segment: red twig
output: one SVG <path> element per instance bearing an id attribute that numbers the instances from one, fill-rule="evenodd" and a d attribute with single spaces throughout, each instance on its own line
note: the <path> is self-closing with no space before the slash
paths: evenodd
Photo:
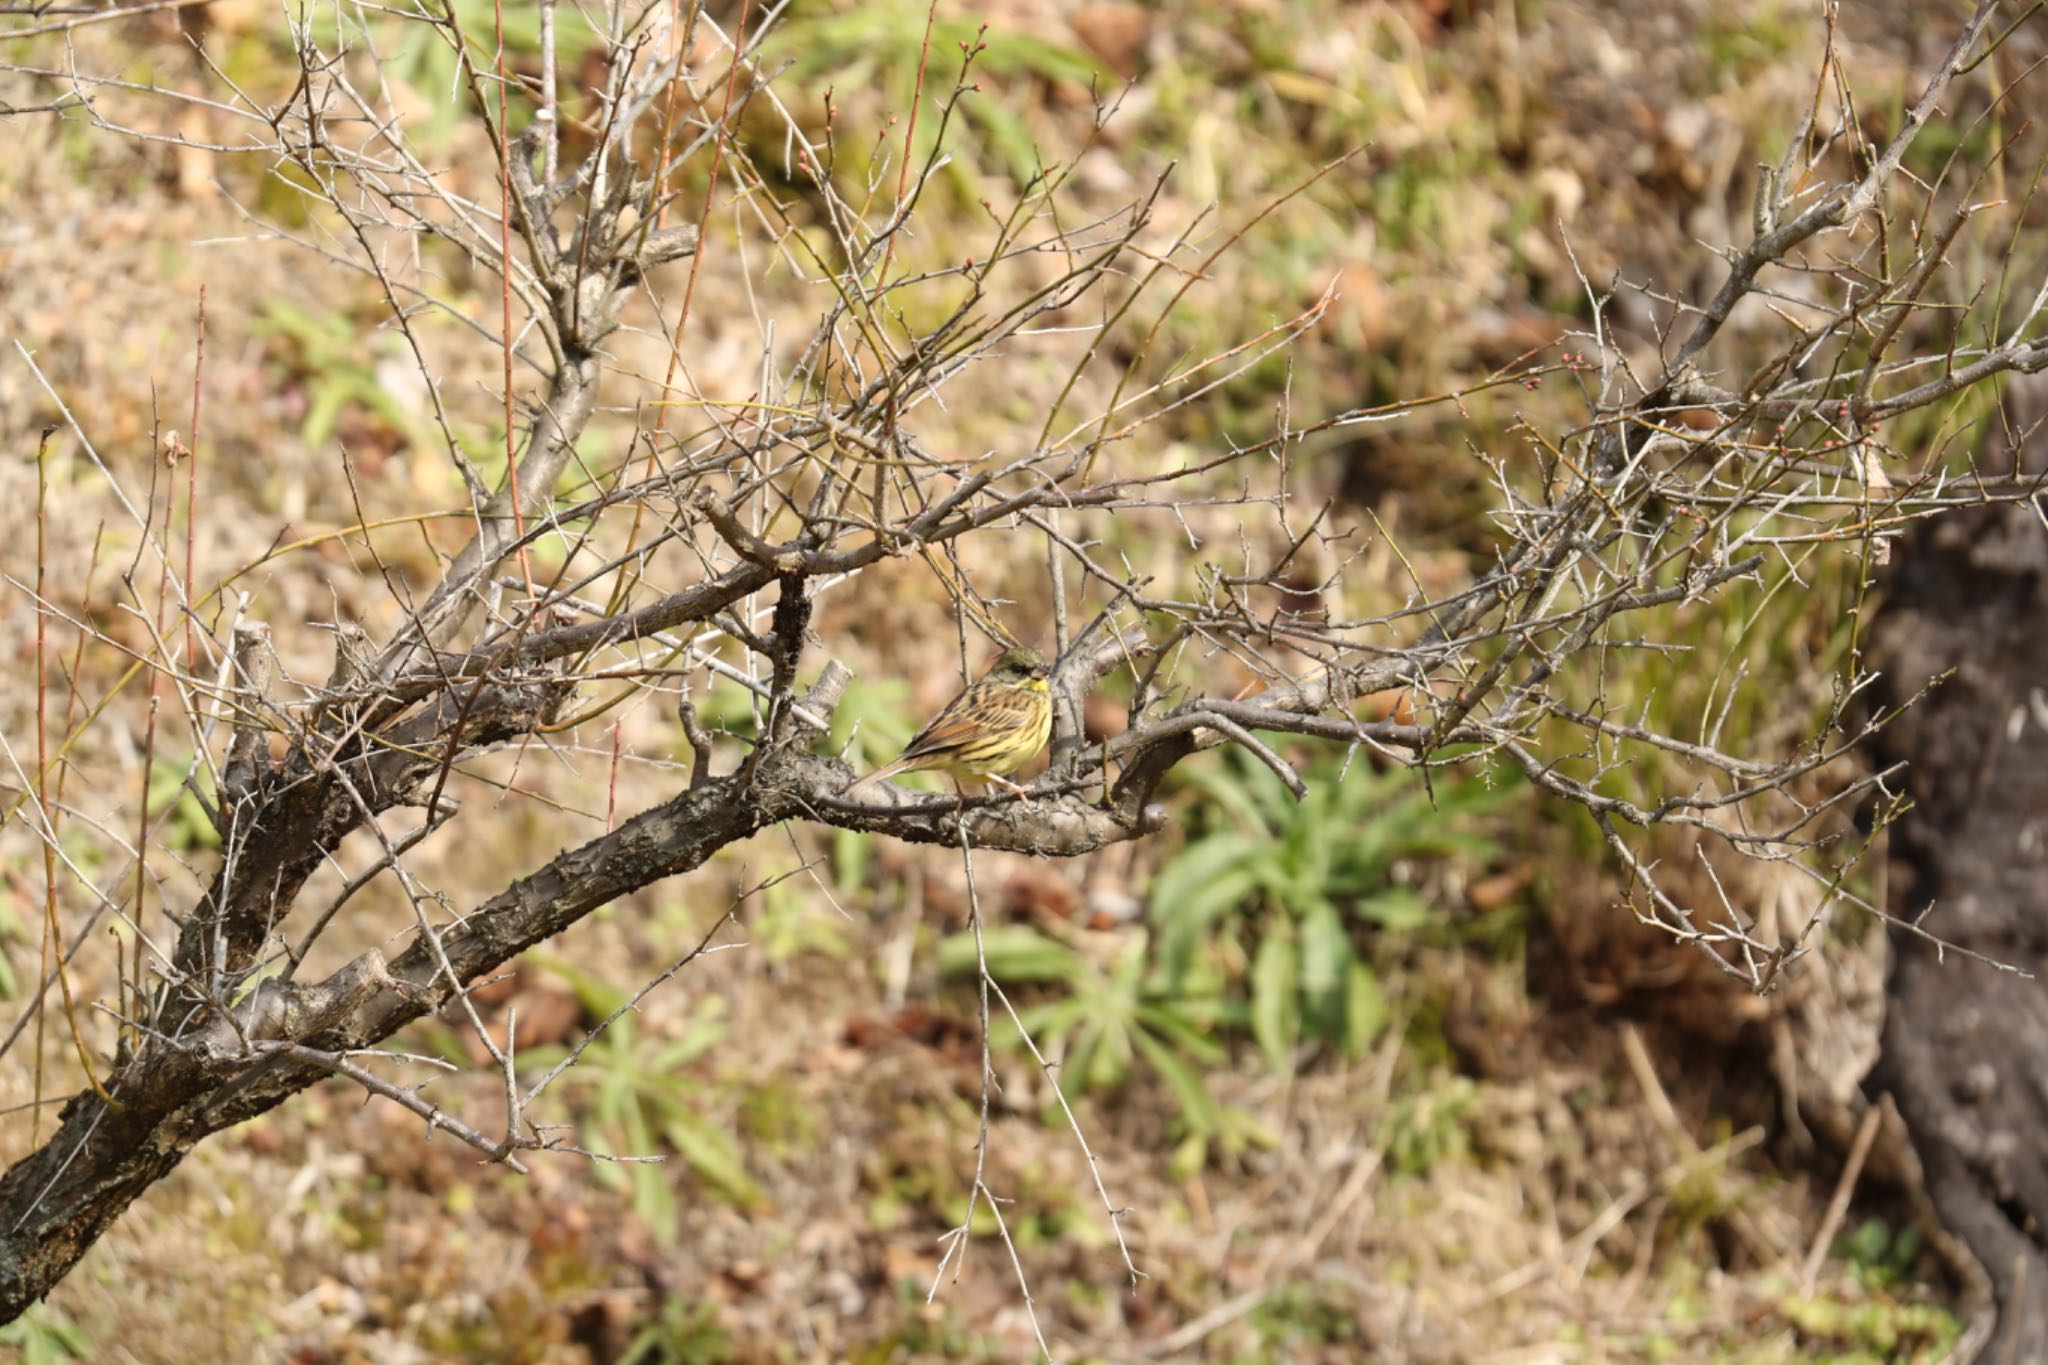
<path id="1" fill-rule="evenodd" d="M 920 47 L 918 65 L 911 106 L 908 115 L 896 196 L 896 213 L 901 215 L 909 183 L 910 170 L 914 155 L 914 139 L 927 71 L 932 32 L 936 16 L 937 0 L 930 0 L 925 28 Z M 896 231 L 891 230 L 884 248 L 884 256 L 876 278 L 878 286 L 886 287 L 887 272 L 892 261 Z"/>
<path id="2" fill-rule="evenodd" d="M 700 211 L 697 249 L 692 255 L 683 301 L 672 339 L 669 380 L 664 382 L 663 397 L 666 401 L 674 389 L 672 382 L 689 316 L 701 264 L 708 251 L 708 220 L 714 201 L 726 143 L 723 133 L 713 139 L 711 164 L 707 178 L 705 201 Z M 724 102 L 718 116 L 721 126 L 732 116 L 738 74 L 746 43 L 747 26 L 751 17 L 752 0 L 742 0 L 741 11 L 732 40 L 733 58 L 728 68 Z"/>
<path id="3" fill-rule="evenodd" d="M 35 645 L 37 762 L 36 797 L 43 815 L 41 835 L 45 884 L 44 897 L 42 968 L 46 979 L 53 952 L 67 1019 L 81 1066 L 92 1089 L 111 1106 L 118 1107 L 98 1079 L 79 1027 L 66 968 L 66 956 L 58 923 L 57 888 L 58 818 L 54 804 L 47 799 L 48 765 L 47 695 L 48 691 L 47 636 L 48 473 L 46 460 L 48 441 L 57 428 L 53 425 L 43 428 L 37 450 L 36 553 L 36 640 Z M 32 1125 L 39 1129 L 41 1107 L 44 1022 L 47 1015 L 38 1011 L 33 1097 L 36 1103 Z"/>
<path id="4" fill-rule="evenodd" d="M 612 726 L 612 741 L 608 781 L 605 832 L 610 833 L 615 825 L 619 773 L 621 762 L 622 740 L 622 723 L 615 720 Z"/>
<path id="5" fill-rule="evenodd" d="M 202 383 L 205 352 L 205 312 L 206 286 L 202 283 L 199 292 L 192 404 L 190 447 L 187 456 L 187 479 L 186 536 L 184 570 L 184 595 L 187 602 L 184 657 L 187 670 L 193 669 L 196 660 L 193 614 L 197 605 L 191 600 L 194 587 L 194 552 L 196 509 L 196 466 L 200 441 L 200 428 L 202 413 Z"/>
<path id="6" fill-rule="evenodd" d="M 47 471 L 45 465 L 48 441 L 56 427 L 44 427 L 37 450 L 36 563 L 36 628 L 35 632 L 37 773 L 39 786 L 49 781 L 46 704 L 48 686 L 46 660 L 47 611 L 45 607 Z M 55 896 L 55 840 L 46 829 L 43 854 L 45 882 L 45 912 L 43 920 L 39 980 L 48 978 L 52 940 L 57 938 Z M 31 1143 L 38 1143 L 42 1093 L 42 1069 L 45 1013 L 37 1013 Z M 52 804 L 43 802 L 46 825 L 55 819 Z"/>

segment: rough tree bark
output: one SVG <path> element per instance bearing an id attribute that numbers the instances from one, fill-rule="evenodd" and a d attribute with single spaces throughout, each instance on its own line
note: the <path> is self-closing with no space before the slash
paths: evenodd
<path id="1" fill-rule="evenodd" d="M 1951 942 L 2030 972 L 2031 978 L 2001 973 L 1910 936 L 1897 935 L 1883 1054 L 1871 1086 L 1892 1092 L 1924 1169 L 1927 1191 L 1945 1225 L 1967 1244 L 1995 1286 L 1999 1323 L 1979 1360 L 2048 1360 L 2048 984 L 2048 659 L 2048 535 L 2035 508 L 2008 504 L 1923 525 L 1903 550 L 1873 636 L 1873 654 L 1895 704 L 1916 690 L 1920 680 L 1953 667 L 1949 681 L 1884 734 L 1883 758 L 1909 760 L 1906 785 L 1918 809 L 1896 829 L 1892 911 L 1910 917 L 1932 903 L 1926 926 Z M 2048 472 L 2047 435 L 1993 442 L 1981 464 L 1987 472 Z M 2048 414 L 2048 384 L 2029 377 L 2014 383 L 2008 432 L 2027 433 Z"/>

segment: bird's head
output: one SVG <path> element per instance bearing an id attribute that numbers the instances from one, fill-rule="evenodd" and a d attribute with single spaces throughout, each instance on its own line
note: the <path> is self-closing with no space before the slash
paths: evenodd
<path id="1" fill-rule="evenodd" d="M 993 682 L 1011 686 L 1043 686 L 1049 670 L 1045 660 L 1038 652 L 1027 647 L 1017 647 L 1008 650 L 998 658 L 987 676 Z"/>

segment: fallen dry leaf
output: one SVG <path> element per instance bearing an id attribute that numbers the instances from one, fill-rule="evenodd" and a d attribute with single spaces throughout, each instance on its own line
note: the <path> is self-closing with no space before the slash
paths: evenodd
<path id="1" fill-rule="evenodd" d="M 1082 6 L 1073 16 L 1072 25 L 1079 39 L 1120 77 L 1128 78 L 1135 75 L 1143 65 L 1144 51 L 1151 35 L 1152 17 L 1146 9 L 1135 3 L 1097 3 Z"/>

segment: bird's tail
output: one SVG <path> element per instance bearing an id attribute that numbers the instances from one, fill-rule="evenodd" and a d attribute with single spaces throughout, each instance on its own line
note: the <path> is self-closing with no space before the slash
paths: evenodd
<path id="1" fill-rule="evenodd" d="M 875 783 L 900 774 L 911 769 L 914 765 L 908 761 L 899 759 L 873 771 L 858 779 L 842 791 L 841 797 L 850 796 Z"/>

